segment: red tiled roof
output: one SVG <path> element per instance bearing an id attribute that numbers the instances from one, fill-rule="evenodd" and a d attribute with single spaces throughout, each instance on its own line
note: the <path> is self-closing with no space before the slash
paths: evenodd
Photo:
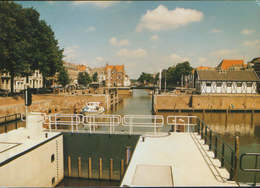
<path id="1" fill-rule="evenodd" d="M 222 70 L 227 70 L 231 67 L 245 67 L 244 61 L 242 60 L 231 60 L 223 59 L 219 65 L 217 67 L 221 69 Z"/>

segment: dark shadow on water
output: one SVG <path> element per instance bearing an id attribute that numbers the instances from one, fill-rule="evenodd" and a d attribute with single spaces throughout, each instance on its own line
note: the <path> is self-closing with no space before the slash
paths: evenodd
<path id="1" fill-rule="evenodd" d="M 67 187 L 85 187 L 89 186 L 100 187 L 105 187 L 109 186 L 109 187 L 113 186 L 116 187 L 120 186 L 120 182 L 118 181 L 100 180 L 90 180 L 82 178 L 71 178 L 65 177 L 56 187 L 60 188 Z"/>

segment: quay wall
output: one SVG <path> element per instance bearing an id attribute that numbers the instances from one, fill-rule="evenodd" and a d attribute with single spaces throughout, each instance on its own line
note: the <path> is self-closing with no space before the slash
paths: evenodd
<path id="1" fill-rule="evenodd" d="M 76 95 L 78 96 L 72 95 L 33 95 L 32 104 L 29 108 L 30 111 L 34 111 L 46 113 L 79 113 L 83 106 L 88 102 L 100 102 L 103 107 L 107 110 L 114 106 L 122 100 L 115 95 L 107 95 L 92 94 L 88 95 Z M 0 97 L 0 116 L 3 116 L 11 114 L 20 113 L 25 113 L 25 109 L 24 100 L 22 97 L 15 97 L 17 98 L 9 97 Z"/>
<path id="2" fill-rule="evenodd" d="M 204 95 L 156 95 L 155 94 L 153 103 L 154 105 L 153 107 L 155 112 L 162 110 L 259 110 L 260 108 L 260 95 Z"/>

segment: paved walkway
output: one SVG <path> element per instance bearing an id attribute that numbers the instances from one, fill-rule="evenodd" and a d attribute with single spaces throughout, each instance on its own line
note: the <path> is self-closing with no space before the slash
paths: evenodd
<path id="1" fill-rule="evenodd" d="M 199 137 L 192 133 L 173 133 L 169 136 L 159 137 L 146 137 L 144 141 L 140 138 L 133 155 L 121 185 L 122 186 L 126 185 L 131 186 L 238 186 L 232 181 L 226 181 L 229 175 L 225 169 L 219 169 L 220 164 L 219 161 L 213 158 L 212 152 L 206 152 L 204 147 L 199 139 Z M 160 175 L 164 173 L 164 177 Z M 168 170 L 171 169 L 171 174 Z M 173 180 L 169 182 L 169 179 Z M 166 185 L 165 182 L 168 182 Z"/>

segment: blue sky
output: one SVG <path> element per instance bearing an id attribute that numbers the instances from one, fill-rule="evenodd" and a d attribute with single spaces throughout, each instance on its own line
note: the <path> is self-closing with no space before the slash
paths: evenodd
<path id="1" fill-rule="evenodd" d="M 65 60 L 72 63 L 79 64 L 85 64 L 91 67 L 98 67 L 103 66 L 107 63 L 112 64 L 124 64 L 126 71 L 131 78 L 137 78 L 141 72 L 158 72 L 160 68 L 166 68 L 188 59 L 193 67 L 202 66 L 216 66 L 223 58 L 230 59 L 242 59 L 246 62 L 260 55 L 260 6 L 254 1 L 232 1 L 228 2 L 224 1 L 207 2 L 197 1 L 143 1 L 139 2 L 135 1 L 123 2 L 118 1 L 100 2 L 79 1 L 53 2 L 28 2 L 16 2 L 21 4 L 25 7 L 34 7 L 45 21 L 50 24 L 55 33 L 56 38 L 59 42 L 60 47 L 64 49 Z"/>

